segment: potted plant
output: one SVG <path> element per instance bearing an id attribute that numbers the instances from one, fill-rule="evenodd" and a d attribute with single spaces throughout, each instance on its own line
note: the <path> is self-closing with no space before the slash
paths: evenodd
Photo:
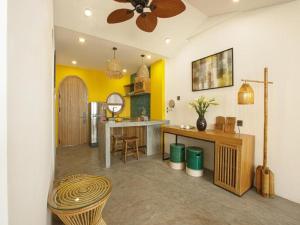
<path id="1" fill-rule="evenodd" d="M 206 129 L 207 125 L 206 119 L 205 118 L 205 114 L 210 106 L 214 106 L 218 105 L 214 98 L 208 99 L 203 96 L 200 97 L 192 102 L 190 102 L 190 105 L 195 109 L 198 114 L 197 124 L 197 128 L 199 131 L 203 131 Z"/>

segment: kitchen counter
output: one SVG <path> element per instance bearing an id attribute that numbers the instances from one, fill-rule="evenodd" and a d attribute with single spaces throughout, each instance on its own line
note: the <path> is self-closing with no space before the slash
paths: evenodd
<path id="1" fill-rule="evenodd" d="M 160 129 L 161 125 L 169 124 L 169 121 L 163 120 L 138 121 L 130 120 L 125 120 L 121 122 L 110 121 L 104 122 L 99 123 L 99 146 L 100 156 L 103 160 L 106 168 L 109 168 L 111 165 L 111 153 L 110 155 L 111 147 L 111 128 L 130 127 L 146 127 L 147 138 L 146 155 L 148 156 L 153 155 L 159 153 L 160 149 L 161 139 L 161 134 Z"/>

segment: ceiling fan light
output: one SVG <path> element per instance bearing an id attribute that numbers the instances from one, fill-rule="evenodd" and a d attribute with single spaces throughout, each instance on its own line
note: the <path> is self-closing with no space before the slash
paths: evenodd
<path id="1" fill-rule="evenodd" d="M 140 14 L 136 20 L 136 24 L 142 31 L 149 32 L 153 32 L 157 25 L 158 21 L 157 17 L 164 18 L 168 18 L 176 16 L 185 11 L 186 7 L 182 0 L 124 0 L 114 0 L 122 3 L 130 3 L 135 8 L 131 9 L 122 8 L 114 11 L 107 17 L 107 23 L 112 24 L 123 22 L 128 20 L 134 17 L 134 12 Z"/>

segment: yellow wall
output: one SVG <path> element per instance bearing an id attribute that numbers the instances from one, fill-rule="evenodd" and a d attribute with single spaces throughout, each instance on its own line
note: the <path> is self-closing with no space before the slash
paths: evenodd
<path id="1" fill-rule="evenodd" d="M 165 61 L 163 60 L 159 60 L 151 65 L 151 119 L 156 120 L 161 120 L 165 119 Z"/>
<path id="2" fill-rule="evenodd" d="M 56 68 L 56 96 L 58 96 L 59 85 L 61 84 L 62 80 L 69 76 L 76 76 L 82 79 L 87 87 L 88 91 L 88 102 L 95 101 L 101 101 L 105 102 L 108 95 L 113 92 L 118 92 L 122 95 L 124 95 L 124 85 L 130 84 L 130 76 L 128 75 L 124 76 L 124 78 L 117 80 L 110 79 L 106 76 L 104 72 L 93 70 L 77 68 L 78 67 L 72 67 L 57 65 Z M 125 107 L 123 111 L 119 116 L 126 117 L 130 117 L 130 98 L 125 98 Z M 57 119 L 56 120 L 56 143 L 58 143 L 58 123 Z M 57 99 L 56 101 L 56 119 L 58 114 L 57 108 L 58 104 Z"/>

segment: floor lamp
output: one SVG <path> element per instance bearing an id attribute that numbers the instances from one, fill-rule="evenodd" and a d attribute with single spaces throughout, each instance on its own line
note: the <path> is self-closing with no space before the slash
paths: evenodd
<path id="1" fill-rule="evenodd" d="M 267 167 L 267 161 L 268 151 L 267 153 L 268 145 L 268 88 L 269 84 L 274 84 L 268 81 L 268 68 L 264 68 L 264 81 L 250 80 L 241 80 L 244 82 L 240 89 L 238 93 L 238 104 L 245 105 L 254 104 L 254 92 L 252 88 L 248 83 L 255 83 L 264 84 L 264 135 L 263 158 L 263 166 L 259 165 L 256 169 L 256 186 L 257 192 L 266 197 L 274 197 L 274 175 L 272 171 Z"/>

